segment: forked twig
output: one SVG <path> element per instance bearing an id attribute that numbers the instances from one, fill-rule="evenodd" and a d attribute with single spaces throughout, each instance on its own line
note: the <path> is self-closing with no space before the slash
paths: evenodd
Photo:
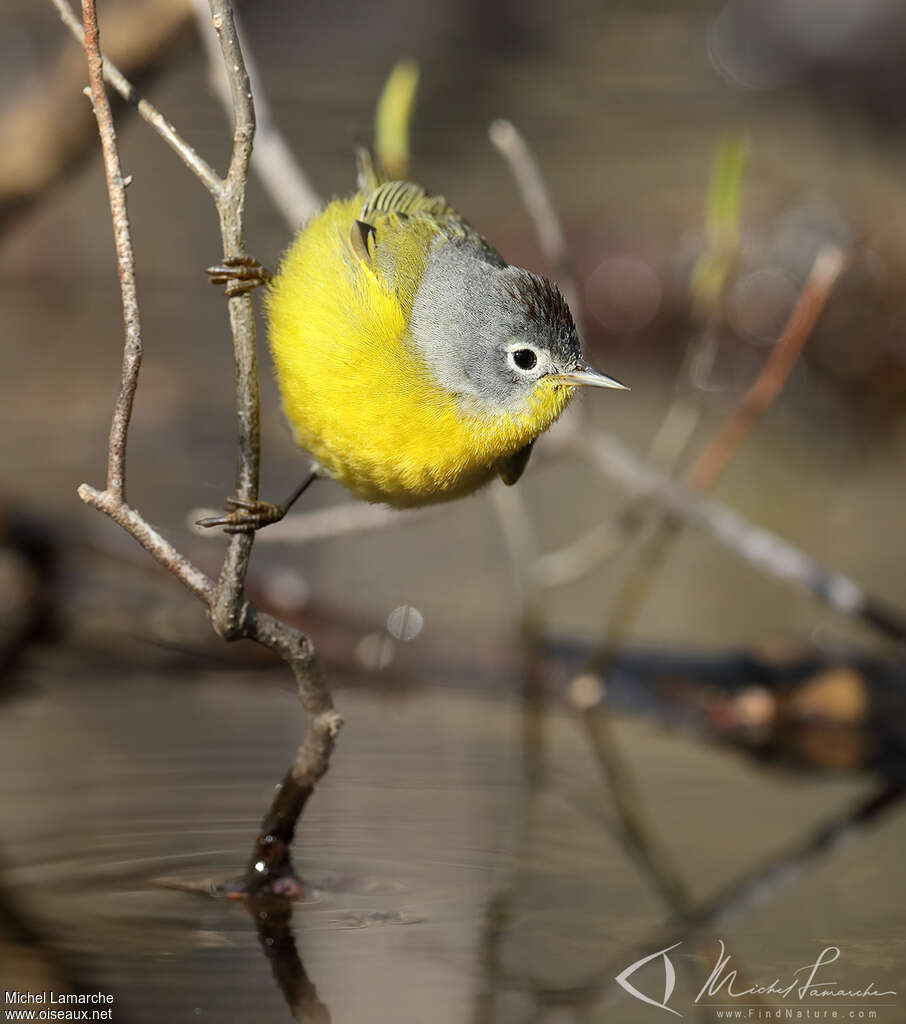
<path id="1" fill-rule="evenodd" d="M 65 180 L 82 158 L 95 150 L 97 135 L 96 121 L 79 93 L 85 81 L 84 55 L 65 41 L 39 81 L 28 81 L 0 110 L 0 232 L 36 205 L 56 183 Z M 107 37 L 121 54 L 120 59 L 127 69 L 151 79 L 164 70 L 168 55 L 177 47 L 192 15 L 188 0 L 145 0 L 135 4 L 113 4 L 104 19 Z"/>
<path id="2" fill-rule="evenodd" d="M 109 104 L 104 87 L 104 71 L 94 0 L 82 0 L 85 48 L 88 57 L 91 94 L 102 143 L 121 285 L 126 335 L 121 389 L 111 425 L 107 488 L 102 492 L 83 484 L 78 491 L 83 500 L 109 515 L 206 605 L 215 629 L 224 639 L 250 638 L 280 655 L 294 671 L 306 717 L 305 737 L 266 817 L 241 888 L 245 892 L 265 888 L 278 895 L 295 895 L 299 888 L 291 867 L 289 849 L 297 820 L 315 785 L 327 770 L 334 742 L 342 724 L 308 637 L 256 608 L 244 599 L 244 583 L 254 536 L 233 535 L 216 584 L 183 557 L 126 502 L 125 465 L 128 430 L 141 360 L 142 338 L 134 278 L 134 260 L 124 187 Z M 255 123 L 252 95 L 228 0 L 210 0 L 211 14 L 229 76 L 234 112 L 233 150 L 228 174 L 212 188 L 219 216 L 225 257 L 244 258 L 243 208 Z M 251 501 L 257 497 L 259 458 L 259 409 L 253 307 L 250 293 L 231 295 L 228 301 L 237 372 L 237 410 L 239 425 L 237 488 L 240 497 Z"/>
<path id="3" fill-rule="evenodd" d="M 102 57 L 104 78 L 126 101 L 135 105 L 140 115 L 170 146 L 203 183 L 215 198 L 222 187 L 222 181 L 213 169 L 176 131 L 170 123 L 151 103 L 140 96 L 132 85 L 112 62 Z M 49 0 L 58 11 L 63 22 L 81 44 L 85 46 L 85 33 L 74 14 L 67 0 Z"/>

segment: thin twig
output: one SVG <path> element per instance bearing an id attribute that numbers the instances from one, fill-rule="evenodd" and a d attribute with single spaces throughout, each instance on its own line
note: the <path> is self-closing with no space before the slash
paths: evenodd
<path id="1" fill-rule="evenodd" d="M 288 856 L 296 822 L 317 781 L 326 773 L 334 742 L 342 724 L 308 637 L 253 606 L 244 599 L 244 583 L 254 535 L 232 536 L 217 584 L 186 560 L 126 502 L 124 489 L 126 441 L 140 364 L 141 332 L 134 286 L 134 261 L 124 190 L 112 121 L 104 87 L 94 0 L 82 0 L 93 101 L 101 136 L 121 279 L 126 333 L 121 392 L 112 421 L 107 489 L 102 492 L 83 484 L 78 491 L 83 500 L 112 517 L 207 606 L 216 632 L 226 639 L 250 638 L 279 654 L 293 668 L 306 718 L 306 730 L 294 761 L 264 821 L 242 887 L 247 892 L 266 886 L 275 894 L 293 895 L 299 891 Z M 255 128 L 252 96 L 228 0 L 211 0 L 212 20 L 220 41 L 230 83 L 235 113 L 232 156 L 229 171 L 215 193 L 225 257 L 244 257 L 243 212 L 248 168 Z M 247 292 L 228 298 L 237 372 L 237 408 L 239 427 L 237 486 L 240 498 L 253 501 L 257 496 L 259 457 L 259 407 L 252 296 Z"/>
<path id="2" fill-rule="evenodd" d="M 252 533 L 232 535 L 211 605 L 211 620 L 218 633 L 226 639 L 249 637 L 277 652 L 293 668 L 306 718 L 305 734 L 294 762 L 264 822 L 248 871 L 269 882 L 276 871 L 278 884 L 290 883 L 288 852 L 298 818 L 317 782 L 327 770 L 334 743 L 343 723 L 332 702 L 330 691 L 308 637 L 254 608 L 244 598 L 244 584 L 254 538 Z M 229 80 L 234 114 L 233 153 L 222 192 L 217 201 L 224 255 L 238 259 L 246 255 L 243 231 L 245 192 L 255 130 L 255 115 L 251 88 L 229 0 L 210 0 L 211 14 Z M 238 439 L 237 495 L 245 501 L 257 500 L 260 457 L 260 416 L 253 302 L 250 292 L 229 297 L 228 306 L 236 362 Z"/>
<path id="3" fill-rule="evenodd" d="M 399 527 L 441 513 L 442 508 L 438 506 L 401 510 L 356 501 L 337 504 L 307 512 L 288 515 L 282 520 L 257 534 L 256 544 L 301 544 L 334 539 L 343 536 Z M 196 525 L 200 518 L 219 514 L 218 510 L 206 508 L 195 508 L 186 515 L 186 525 L 201 537 L 212 539 L 212 531 Z"/>
<path id="4" fill-rule="evenodd" d="M 133 86 L 109 60 L 104 57 L 103 62 L 104 78 L 122 98 L 136 107 L 140 115 L 170 146 L 203 183 L 211 194 L 216 197 L 222 188 L 222 180 L 211 167 L 176 131 L 170 123 L 151 103 L 139 96 Z M 85 35 L 67 0 L 50 0 L 58 12 L 63 22 L 81 44 L 85 46 Z"/>
<path id="5" fill-rule="evenodd" d="M 126 191 L 122 176 L 110 106 L 104 86 L 103 62 L 99 47 L 99 34 L 94 4 L 88 0 L 83 0 L 82 5 L 91 99 L 100 134 L 117 258 L 124 321 L 125 337 L 120 390 L 115 407 L 109 437 L 107 477 L 107 491 L 116 502 L 125 502 L 126 441 L 142 357 L 141 324 L 136 292 L 134 256 L 127 212 Z"/>
<path id="6" fill-rule="evenodd" d="M 686 456 L 703 411 L 703 398 L 712 387 L 708 384 L 719 349 L 725 294 L 737 262 L 740 248 L 739 211 L 742 179 L 748 148 L 746 142 L 727 138 L 718 148 L 713 167 L 707 206 L 707 245 L 697 261 L 693 276 L 693 309 L 698 326 L 697 333 L 687 346 L 675 388 L 675 395 L 650 443 L 647 460 L 672 476 Z M 651 520 L 654 511 L 649 500 L 631 497 L 624 506 L 608 519 L 589 528 L 584 535 L 564 548 L 541 556 L 533 568 L 541 586 L 558 586 L 576 581 L 598 570 L 603 562 L 621 552 Z"/>
<path id="7" fill-rule="evenodd" d="M 60 48 L 38 82 L 29 80 L 0 111 L 0 231 L 35 205 L 55 183 L 64 180 L 82 158 L 95 150 L 97 139 L 96 120 L 79 93 L 85 82 L 84 50 L 71 45 L 69 39 L 62 36 Z M 160 74 L 191 21 L 192 14 L 189 0 L 139 0 L 135 3 L 112 5 L 105 21 L 106 45 L 117 54 L 126 71 L 151 78 Z"/>
<path id="8" fill-rule="evenodd" d="M 239 14 L 234 11 L 234 18 L 254 97 L 257 124 L 254 149 L 252 155 L 252 166 L 277 208 L 293 230 L 300 228 L 323 206 L 323 200 L 313 187 L 304 170 L 296 159 L 276 125 L 257 68 L 245 39 Z M 230 117 L 233 113 L 231 93 L 216 34 L 213 29 L 207 0 L 192 0 L 197 25 L 208 60 L 209 78 L 212 90 Z"/>
<path id="9" fill-rule="evenodd" d="M 206 605 L 210 604 L 214 591 L 214 583 L 210 578 L 186 559 L 164 538 L 146 522 L 139 512 L 126 504 L 107 491 L 102 492 L 84 483 L 78 489 L 79 497 L 87 504 L 105 513 L 140 544 L 154 558 L 181 582 Z"/>
<path id="10" fill-rule="evenodd" d="M 548 188 L 535 157 L 522 135 L 510 121 L 498 118 L 489 128 L 489 139 L 507 163 L 520 191 L 523 202 L 535 227 L 542 251 L 562 289 L 581 335 L 581 296 L 572 259 L 561 222 L 555 208 Z"/>
<path id="11" fill-rule="evenodd" d="M 230 165 L 220 194 L 216 199 L 224 259 L 241 259 L 247 257 L 243 228 L 245 189 L 255 130 L 255 115 L 250 83 L 236 32 L 229 0 L 210 0 L 211 15 L 229 80 L 233 109 L 233 144 Z M 238 432 L 238 451 L 236 493 L 240 500 L 254 502 L 258 497 L 260 450 L 259 389 L 257 374 L 254 312 L 251 291 L 228 297 L 228 308 L 234 351 Z M 225 639 L 237 638 L 243 633 L 243 588 L 254 539 L 252 532 L 232 535 L 217 586 L 211 611 L 214 628 Z"/>

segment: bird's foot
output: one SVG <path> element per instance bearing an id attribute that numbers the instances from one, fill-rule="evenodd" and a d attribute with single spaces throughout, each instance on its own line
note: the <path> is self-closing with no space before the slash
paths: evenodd
<path id="1" fill-rule="evenodd" d="M 293 869 L 288 859 L 285 864 L 269 868 L 263 871 L 252 864 L 246 874 L 222 883 L 211 886 L 212 895 L 234 900 L 249 899 L 273 899 L 291 901 L 299 901 L 305 898 L 307 893 L 306 886 Z"/>
<path id="2" fill-rule="evenodd" d="M 305 897 L 306 887 L 295 871 L 290 854 L 292 839 L 292 828 L 280 827 L 269 828 L 265 822 L 262 833 L 257 838 L 251 859 L 243 875 L 217 887 L 219 894 L 235 899 L 243 898 L 291 900 L 299 900 Z"/>
<path id="3" fill-rule="evenodd" d="M 251 533 L 283 519 L 286 513 L 286 506 L 260 500 L 249 501 L 235 497 L 228 497 L 224 503 L 225 515 L 207 517 L 197 520 L 196 525 L 206 528 L 223 527 L 226 534 Z"/>
<path id="4" fill-rule="evenodd" d="M 224 294 L 228 297 L 239 295 L 265 284 L 271 279 L 272 275 L 265 267 L 251 257 L 225 257 L 221 264 L 205 269 L 213 285 L 225 284 Z"/>

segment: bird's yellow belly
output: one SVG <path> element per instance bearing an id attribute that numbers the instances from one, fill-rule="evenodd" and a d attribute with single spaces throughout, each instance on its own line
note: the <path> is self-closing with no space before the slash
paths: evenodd
<path id="1" fill-rule="evenodd" d="M 335 201 L 301 233 L 287 255 L 267 294 L 271 347 L 286 413 L 298 440 L 329 474 L 364 499 L 404 507 L 443 501 L 467 494 L 490 480 L 504 460 L 533 439 L 559 415 L 569 396 L 562 388 L 541 388 L 528 409 L 490 414 L 465 412 L 458 397 L 440 388 L 408 334 L 405 314 L 396 297 L 367 265 L 353 257 L 345 241 L 362 199 Z"/>
<path id="2" fill-rule="evenodd" d="M 500 462 L 530 441 L 538 430 L 526 417 L 499 416 L 495 417 L 464 416 L 456 398 L 443 394 L 431 379 L 414 380 L 412 368 L 401 378 L 364 372 L 340 360 L 333 364 L 323 364 L 319 374 L 291 379 L 284 388 L 284 406 L 297 440 L 333 478 L 364 499 L 400 507 L 410 507 L 451 500 L 478 489 L 498 474 Z"/>
<path id="3" fill-rule="evenodd" d="M 401 432 L 408 426 L 396 417 L 392 397 L 388 397 L 388 414 L 377 427 L 383 432 L 380 437 L 369 436 L 365 431 L 355 433 L 354 426 L 370 426 L 373 421 L 354 416 L 351 431 L 338 429 L 338 424 L 312 418 L 296 430 L 297 439 L 333 477 L 362 498 L 399 507 L 410 507 L 445 501 L 473 492 L 495 476 L 501 457 L 475 450 L 458 430 L 424 432 L 415 440 L 401 439 Z"/>

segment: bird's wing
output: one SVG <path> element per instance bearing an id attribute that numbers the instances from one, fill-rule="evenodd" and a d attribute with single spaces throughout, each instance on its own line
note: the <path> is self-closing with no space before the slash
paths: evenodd
<path id="1" fill-rule="evenodd" d="M 389 181 L 378 185 L 366 196 L 357 225 L 352 229 L 365 239 L 365 253 L 361 252 L 354 234 L 353 243 L 363 258 L 368 258 L 397 295 L 405 311 L 410 312 L 417 290 L 433 249 L 438 245 L 454 243 L 467 247 L 472 255 L 496 266 L 505 266 L 503 259 L 462 217 L 442 196 L 430 195 L 419 185 L 404 181 Z"/>
<path id="2" fill-rule="evenodd" d="M 529 460 L 535 441 L 534 439 L 502 462 L 499 474 L 502 481 L 507 485 L 512 485 L 516 483 L 523 473 Z"/>

